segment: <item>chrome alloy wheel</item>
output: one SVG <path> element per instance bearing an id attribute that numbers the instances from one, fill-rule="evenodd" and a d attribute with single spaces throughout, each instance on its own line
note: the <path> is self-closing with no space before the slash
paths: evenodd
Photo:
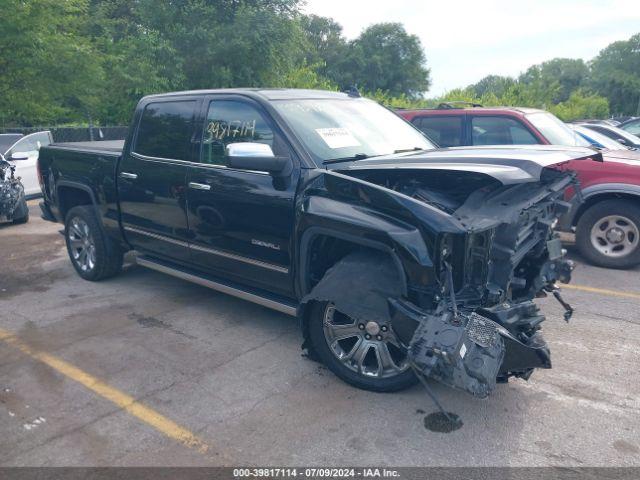
<path id="1" fill-rule="evenodd" d="M 69 247 L 73 260 L 80 269 L 85 272 L 89 272 L 95 267 L 96 261 L 96 250 L 95 243 L 90 231 L 89 227 L 85 221 L 79 217 L 73 217 L 68 228 L 68 233 Z"/>
<path id="2" fill-rule="evenodd" d="M 593 226 L 591 230 L 590 239 L 593 246 L 597 251 L 606 256 L 611 257 L 621 257 L 631 253 L 637 247 L 640 240 L 640 234 L 638 226 L 628 218 L 621 215 L 609 215 L 598 220 Z"/>
<path id="3" fill-rule="evenodd" d="M 376 378 L 387 378 L 397 376 L 410 368 L 407 356 L 407 349 L 403 347 L 389 326 L 374 321 L 364 322 L 359 322 L 336 310 L 332 304 L 328 304 L 325 310 L 323 321 L 323 327 L 325 338 L 331 352 L 344 366 L 361 375 Z"/>

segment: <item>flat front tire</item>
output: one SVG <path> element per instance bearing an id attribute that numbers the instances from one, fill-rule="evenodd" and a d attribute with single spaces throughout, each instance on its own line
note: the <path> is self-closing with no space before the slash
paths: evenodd
<path id="1" fill-rule="evenodd" d="M 579 220 L 576 231 L 576 243 L 579 250 L 586 259 L 591 263 L 602 267 L 623 269 L 632 267 L 640 263 L 640 206 L 633 201 L 617 200 L 606 200 L 595 204 L 587 209 Z"/>
<path id="2" fill-rule="evenodd" d="M 66 216 L 65 225 L 65 240 L 70 259 L 77 273 L 85 280 L 96 281 L 112 277 L 121 271 L 123 260 L 123 252 L 110 238 L 106 236 L 96 216 L 93 206 L 78 206 L 70 209 Z"/>
<path id="3" fill-rule="evenodd" d="M 401 344 L 389 326 L 375 322 L 359 322 L 336 310 L 330 302 L 315 302 L 310 306 L 309 327 L 309 338 L 314 351 L 322 362 L 337 376 L 349 384 L 361 389 L 378 392 L 390 392 L 402 390 L 414 385 L 417 381 L 407 359 L 407 351 Z"/>

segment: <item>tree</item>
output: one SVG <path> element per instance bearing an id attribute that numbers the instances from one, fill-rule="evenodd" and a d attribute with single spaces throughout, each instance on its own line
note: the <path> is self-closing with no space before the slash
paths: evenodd
<path id="1" fill-rule="evenodd" d="M 83 0 L 68 0 L 61 2 L 54 0 L 25 1 L 19 0 L 4 0 L 0 19 L 0 123 L 12 125 L 32 125 L 55 121 L 73 121 L 84 120 L 97 101 L 95 85 L 101 81 L 103 73 L 100 63 L 91 45 L 82 36 L 86 24 L 87 2 Z"/>
<path id="2" fill-rule="evenodd" d="M 592 80 L 591 84 L 596 91 L 609 99 L 611 110 L 617 114 L 634 115 L 640 115 L 640 33 L 632 36 L 629 40 L 614 42 L 600 52 L 591 64 Z"/>
<path id="3" fill-rule="evenodd" d="M 426 65 L 426 57 L 420 41 L 417 36 L 408 34 L 400 23 L 381 23 L 369 27 L 362 32 L 360 36 L 349 44 L 349 51 L 341 63 L 340 67 L 343 72 L 343 77 L 339 83 L 342 88 L 354 85 L 369 91 L 383 90 L 394 96 L 403 94 L 410 98 L 419 98 L 430 87 L 430 72 Z"/>
<path id="4" fill-rule="evenodd" d="M 348 45 L 346 40 L 342 34 L 342 26 L 330 18 L 313 15 L 303 15 L 300 20 L 301 25 L 307 44 L 305 58 L 307 65 L 317 65 L 317 71 L 318 75 L 323 76 L 334 83 L 341 84 L 343 73 L 341 69 L 343 65 L 343 60 L 347 53 Z"/>
<path id="5" fill-rule="evenodd" d="M 471 86 L 476 96 L 481 97 L 486 94 L 491 93 L 499 97 L 503 95 L 507 89 L 515 83 L 514 78 L 496 75 L 488 75 L 475 84 Z"/>
<path id="6" fill-rule="evenodd" d="M 584 85 L 588 81 L 589 70 L 583 59 L 556 58 L 530 67 L 525 73 L 520 76 L 519 81 L 526 85 L 536 88 L 541 92 L 545 91 L 549 102 L 556 103 L 563 102 L 569 99 L 571 93 Z"/>

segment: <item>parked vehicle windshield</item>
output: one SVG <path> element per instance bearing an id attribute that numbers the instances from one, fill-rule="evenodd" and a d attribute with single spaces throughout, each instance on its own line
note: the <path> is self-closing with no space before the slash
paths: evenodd
<path id="1" fill-rule="evenodd" d="M 15 144 L 23 136 L 19 134 L 0 134 L 0 153 L 5 154 L 9 148 Z"/>
<path id="2" fill-rule="evenodd" d="M 593 130 L 584 127 L 579 125 L 571 125 L 568 127 L 575 131 L 592 145 L 601 148 L 612 150 L 628 150 L 629 148 L 602 134 Z"/>
<path id="3" fill-rule="evenodd" d="M 566 124 L 553 115 L 547 112 L 534 113 L 527 114 L 526 117 L 540 132 L 552 145 L 578 146 L 590 146 L 590 143 L 568 127 Z"/>
<path id="4" fill-rule="evenodd" d="M 424 150 L 437 148 L 421 132 L 387 109 L 370 100 L 361 98 L 347 99 L 311 99 L 279 100 L 273 101 L 273 105 L 303 143 L 319 165 L 326 161 L 350 158 L 364 158 L 414 150 Z"/>

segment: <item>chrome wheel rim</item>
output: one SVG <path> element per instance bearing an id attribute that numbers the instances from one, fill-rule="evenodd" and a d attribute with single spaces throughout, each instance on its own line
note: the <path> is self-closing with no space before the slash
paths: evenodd
<path id="1" fill-rule="evenodd" d="M 68 228 L 68 234 L 69 246 L 72 258 L 75 263 L 82 271 L 87 272 L 91 271 L 95 267 L 96 261 L 96 254 L 95 243 L 90 231 L 88 224 L 82 219 L 78 217 L 74 217 L 71 221 Z"/>
<path id="2" fill-rule="evenodd" d="M 621 215 L 609 215 L 598 220 L 591 229 L 590 238 L 592 246 L 600 253 L 608 257 L 618 258 L 628 255 L 637 247 L 640 240 L 640 232 L 637 225 L 630 219 Z"/>
<path id="3" fill-rule="evenodd" d="M 389 378 L 399 375 L 410 368 L 407 356 L 407 349 L 403 347 L 389 325 L 372 321 L 368 322 L 359 322 L 336 310 L 332 304 L 328 304 L 325 310 L 323 322 L 324 335 L 331 352 L 341 363 L 349 369 L 363 376 L 373 378 Z"/>

